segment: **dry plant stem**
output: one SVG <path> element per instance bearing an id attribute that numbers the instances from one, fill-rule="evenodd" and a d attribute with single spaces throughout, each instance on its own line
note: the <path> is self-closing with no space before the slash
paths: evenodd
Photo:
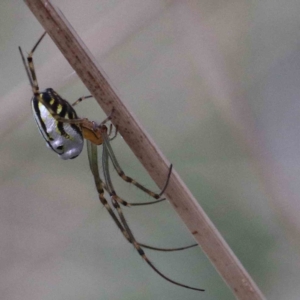
<path id="1" fill-rule="evenodd" d="M 119 132 L 158 186 L 162 189 L 170 165 L 154 143 L 142 128 L 138 122 L 126 108 L 112 88 L 103 74 L 94 58 L 73 29 L 59 10 L 52 5 L 50 1 L 40 0 L 25 0 L 28 6 L 45 29 L 63 54 L 104 111 L 108 115 L 115 109 L 112 119 L 113 124 L 118 126 Z M 168 187 L 165 193 L 176 211 L 224 280 L 231 289 L 237 299 L 249 300 L 260 299 L 265 299 L 261 292 L 217 230 L 175 171 L 173 170 Z M 200 276 L 199 286 L 203 285 Z"/>

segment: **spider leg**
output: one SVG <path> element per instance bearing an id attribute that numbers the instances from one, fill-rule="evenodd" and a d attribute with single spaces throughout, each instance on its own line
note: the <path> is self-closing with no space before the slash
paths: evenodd
<path id="1" fill-rule="evenodd" d="M 112 199 L 112 203 L 115 209 L 116 209 L 119 216 L 124 229 L 125 229 L 134 247 L 146 263 L 158 274 L 163 278 L 168 281 L 176 285 L 189 289 L 200 291 L 204 291 L 204 289 L 201 289 L 189 286 L 178 282 L 171 279 L 165 275 L 154 266 L 154 265 L 149 259 L 145 253 L 141 246 L 136 240 L 127 222 L 120 206 L 117 201 L 113 198 Z M 154 248 L 153 246 L 153 250 L 158 250 Z"/>
<path id="2" fill-rule="evenodd" d="M 19 47 L 18 46 L 19 50 L 22 60 L 24 67 L 26 71 L 26 73 L 30 83 L 30 86 L 33 87 L 33 83 L 32 78 L 30 73 L 29 68 L 26 62 L 25 57 L 22 50 L 20 46 Z"/>
<path id="3" fill-rule="evenodd" d="M 33 59 L 33 54 L 37 47 L 40 43 L 46 34 L 46 32 L 44 32 L 40 38 L 38 40 L 30 52 L 27 57 L 27 64 L 24 55 L 22 51 L 21 47 L 19 47 L 19 51 L 25 68 L 34 96 L 44 105 L 48 108 L 49 106 L 42 98 L 40 94 L 39 87 L 35 70 Z M 50 106 L 49 112 L 50 110 L 51 114 L 53 111 Z"/>
<path id="4" fill-rule="evenodd" d="M 140 246 L 144 248 L 146 248 L 152 250 L 167 252 L 178 251 L 184 250 L 198 246 L 198 244 L 194 244 L 187 246 L 175 248 L 162 248 L 150 246 L 146 244 L 140 243 L 139 244 Z"/>
<path id="5" fill-rule="evenodd" d="M 99 171 L 98 168 L 98 160 L 97 147 L 89 141 L 87 141 L 87 150 L 90 168 L 93 175 L 96 187 L 99 197 L 100 202 L 102 203 L 107 210 L 119 229 L 127 240 L 131 243 L 131 241 L 127 232 L 123 227 L 123 226 L 117 217 L 107 201 L 104 196 L 103 183 L 100 177 Z"/>
<path id="6" fill-rule="evenodd" d="M 37 98 L 41 98 L 40 96 L 39 87 L 35 70 L 33 60 L 33 56 L 34 52 L 46 34 L 46 32 L 44 32 L 40 38 L 38 40 L 30 52 L 27 57 L 27 64 L 29 69 L 31 80 L 30 79 L 33 93 Z"/>
<path id="7" fill-rule="evenodd" d="M 118 127 L 116 124 L 115 129 L 115 133 L 113 137 L 109 138 L 109 141 L 111 141 L 115 139 L 117 137 L 118 133 Z M 109 134 L 108 136 L 110 136 Z"/>
<path id="8" fill-rule="evenodd" d="M 107 183 L 104 187 L 109 194 L 110 194 L 111 198 L 115 200 L 121 204 L 128 207 L 131 206 L 142 205 L 146 205 L 156 203 L 161 201 L 165 199 L 144 203 L 130 203 L 124 200 L 117 195 L 114 190 L 110 176 L 109 171 L 109 166 L 108 155 L 104 144 L 103 146 L 102 163 L 105 180 Z M 168 252 L 174 251 L 178 251 L 188 249 L 193 247 L 198 246 L 198 244 L 194 244 L 187 246 L 175 248 L 162 248 L 150 246 L 145 244 L 139 243 L 141 247 L 147 248 L 153 250 Z"/>
<path id="9" fill-rule="evenodd" d="M 87 141 L 87 145 L 88 153 L 90 168 L 94 177 L 97 189 L 100 199 L 101 203 L 105 206 L 114 220 L 118 227 L 129 242 L 132 243 L 119 220 L 115 215 L 114 213 L 108 204 L 106 199 L 104 197 L 104 193 L 103 188 L 108 191 L 109 191 L 108 187 L 107 186 L 101 179 L 99 174 L 97 156 L 97 150 L 95 145 L 94 145 L 89 141 Z M 199 244 L 195 244 L 183 247 L 175 248 L 161 248 L 150 246 L 145 244 L 139 243 L 141 247 L 147 248 L 152 250 L 168 252 L 171 251 L 178 251 L 188 249 L 198 245 Z"/>
<path id="10" fill-rule="evenodd" d="M 99 195 L 99 198 L 101 202 L 106 208 L 118 227 L 128 242 L 132 243 L 132 242 L 129 237 L 123 226 L 119 220 L 115 215 L 113 211 L 104 196 L 104 193 L 103 188 L 107 190 L 108 190 L 107 186 L 101 179 L 99 174 L 97 156 L 97 150 L 96 146 L 89 141 L 87 141 L 87 149 L 89 160 L 90 169 L 91 169 L 95 182 L 96 187 Z M 171 251 L 182 250 L 190 248 L 197 245 L 197 244 L 185 247 L 175 248 L 158 248 L 144 244 L 139 244 L 146 248 L 159 251 Z"/>
<path id="11" fill-rule="evenodd" d="M 164 200 L 165 200 L 165 198 L 154 201 L 149 202 L 137 203 L 130 203 L 124 200 L 120 197 L 116 193 L 111 180 L 109 169 L 109 160 L 108 151 L 106 146 L 108 141 L 108 138 L 103 136 L 103 140 L 104 142 L 103 144 L 102 161 L 103 172 L 105 180 L 107 190 L 111 197 L 112 198 L 121 204 L 125 206 L 135 206 L 148 205 L 160 202 Z"/>
<path id="12" fill-rule="evenodd" d="M 81 97 L 75 101 L 72 105 L 73 106 L 75 106 L 82 101 L 86 99 L 93 98 L 93 96 L 91 95 L 87 95 L 89 96 L 85 96 Z"/>
<path id="13" fill-rule="evenodd" d="M 109 142 L 109 140 L 105 131 L 103 131 L 102 134 L 103 140 L 105 144 L 108 154 L 112 162 L 115 169 L 120 177 L 125 181 L 131 183 L 152 197 L 156 199 L 162 200 L 160 198 L 162 194 L 165 190 L 168 184 L 171 174 L 172 168 L 172 164 L 170 167 L 166 183 L 161 193 L 157 194 L 146 188 L 142 185 L 130 177 L 126 175 L 125 174 L 123 170 L 121 168 L 118 162 L 111 146 Z"/>
<path id="14" fill-rule="evenodd" d="M 115 139 L 118 133 L 117 126 L 115 128 L 115 132 L 113 136 L 111 137 L 110 137 L 112 134 L 113 129 L 113 125 L 114 124 L 110 123 L 108 129 L 107 136 L 109 137 L 109 141 L 111 141 Z"/>

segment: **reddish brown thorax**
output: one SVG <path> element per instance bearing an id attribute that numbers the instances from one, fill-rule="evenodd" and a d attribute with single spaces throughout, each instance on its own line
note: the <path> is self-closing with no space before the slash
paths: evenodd
<path id="1" fill-rule="evenodd" d="M 102 131 L 103 132 L 107 133 L 107 128 L 105 125 L 99 126 L 96 125 L 96 123 L 85 120 L 87 121 L 83 121 L 81 125 L 82 132 L 84 139 L 86 139 L 90 141 L 94 144 L 97 145 L 102 145 L 103 143 Z"/>

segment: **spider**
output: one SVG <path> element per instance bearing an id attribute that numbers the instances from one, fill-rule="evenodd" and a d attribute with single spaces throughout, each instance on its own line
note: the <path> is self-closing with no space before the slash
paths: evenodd
<path id="1" fill-rule="evenodd" d="M 83 148 L 84 138 L 87 142 L 87 149 L 90 168 L 93 176 L 100 201 L 104 206 L 127 241 L 132 244 L 138 253 L 151 268 L 158 274 L 166 280 L 176 285 L 189 289 L 200 291 L 204 291 L 203 289 L 192 287 L 173 280 L 166 276 L 156 268 L 146 255 L 142 248 L 146 248 L 159 251 L 173 251 L 182 250 L 197 246 L 197 244 L 178 248 L 158 248 L 137 242 L 126 220 L 120 205 L 129 206 L 154 204 L 166 199 L 161 197 L 167 187 L 171 175 L 172 165 L 170 167 L 167 179 L 164 187 L 160 193 L 153 192 L 125 174 L 121 168 L 117 160 L 110 143 L 117 136 L 117 128 L 113 137 L 110 137 L 112 132 L 112 124 L 108 129 L 105 124 L 110 120 L 111 115 L 99 124 L 97 124 L 85 118 L 79 118 L 73 107 L 83 100 L 93 97 L 91 95 L 80 98 L 71 105 L 51 88 L 40 91 L 34 66 L 33 55 L 36 49 L 46 34 L 46 31 L 38 40 L 28 55 L 26 60 L 21 48 L 19 47 L 20 54 L 32 89 L 33 95 L 31 102 L 34 116 L 36 123 L 41 134 L 45 140 L 47 147 L 56 152 L 61 159 L 74 159 L 80 154 Z M 109 169 L 109 161 L 110 159 L 119 176 L 125 181 L 131 183 L 141 190 L 157 200 L 143 203 L 130 203 L 119 197 L 114 188 L 111 179 Z M 97 145 L 103 145 L 102 158 L 102 164 L 104 176 L 103 182 L 99 173 Z M 104 195 L 104 189 L 110 194 L 111 201 L 109 204 Z"/>

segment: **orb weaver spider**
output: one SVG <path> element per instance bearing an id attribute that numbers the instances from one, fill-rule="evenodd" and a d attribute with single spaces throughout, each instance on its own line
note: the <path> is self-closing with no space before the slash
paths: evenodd
<path id="1" fill-rule="evenodd" d="M 158 248 L 137 242 L 126 220 L 120 205 L 129 206 L 154 204 L 166 199 L 161 197 L 167 187 L 171 175 L 172 165 L 170 167 L 168 176 L 164 187 L 159 194 L 153 192 L 125 174 L 121 168 L 117 160 L 110 143 L 117 135 L 117 127 L 114 137 L 110 138 L 112 131 L 112 124 L 109 129 L 104 124 L 110 120 L 111 116 L 102 121 L 99 125 L 85 118 L 79 118 L 73 107 L 81 101 L 92 97 L 91 95 L 80 98 L 71 105 L 57 94 L 52 88 L 48 88 L 44 91 L 40 91 L 34 66 L 33 55 L 36 49 L 46 34 L 46 31 L 38 40 L 28 55 L 26 60 L 21 48 L 19 47 L 20 54 L 32 89 L 33 96 L 31 101 L 34 117 L 39 130 L 45 140 L 48 147 L 55 152 L 63 159 L 74 159 L 81 153 L 85 139 L 87 143 L 87 148 L 89 164 L 94 180 L 100 201 L 104 206 L 127 241 L 133 245 L 136 250 L 146 263 L 158 274 L 166 280 L 176 285 L 189 289 L 200 291 L 205 291 L 202 289 L 193 287 L 180 283 L 169 278 L 156 268 L 146 255 L 142 248 L 146 248 L 159 251 L 171 251 L 184 250 L 198 245 L 196 244 L 178 248 Z M 110 159 L 119 176 L 125 181 L 132 184 L 156 200 L 142 203 L 129 203 L 118 196 L 113 186 L 109 170 L 109 161 Z M 104 176 L 103 182 L 99 173 L 97 145 L 103 145 L 102 158 L 102 164 Z M 104 195 L 105 189 L 111 197 L 111 205 L 106 199 Z"/>

